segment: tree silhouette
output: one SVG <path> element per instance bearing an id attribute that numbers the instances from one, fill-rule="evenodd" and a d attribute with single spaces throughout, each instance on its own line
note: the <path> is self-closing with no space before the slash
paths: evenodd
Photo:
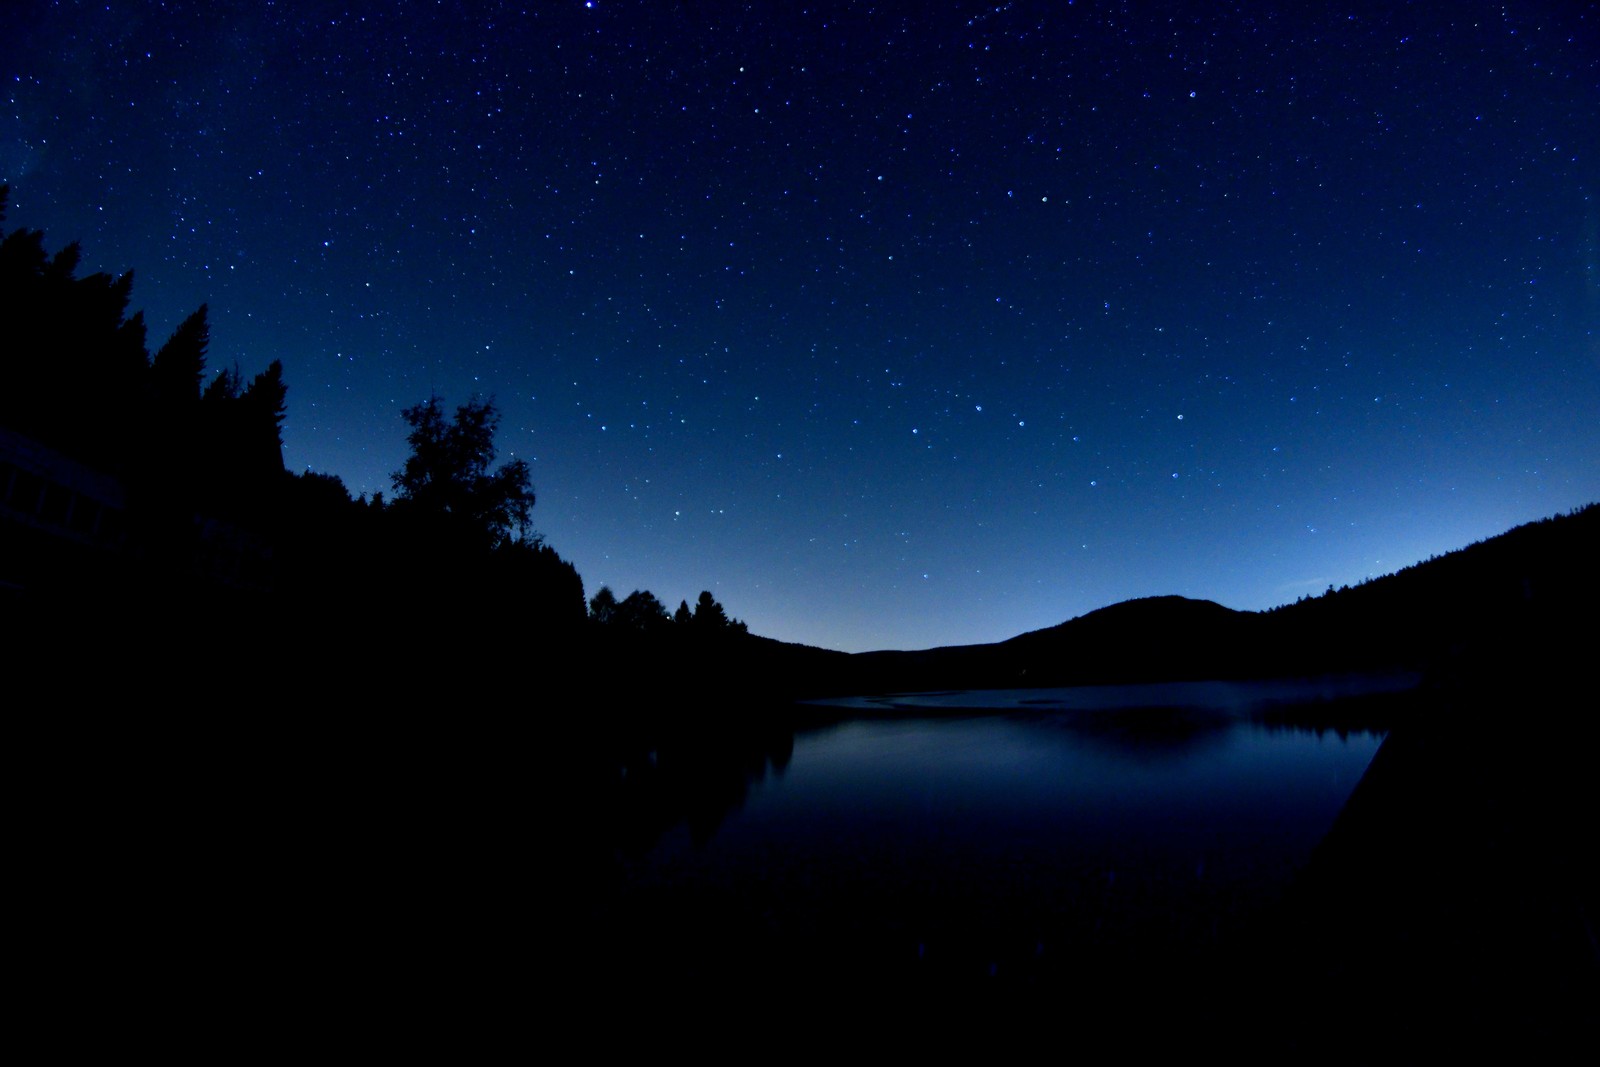
<path id="1" fill-rule="evenodd" d="M 262 516 L 276 484 L 283 475 L 281 423 L 286 411 L 286 393 L 281 362 L 276 360 L 246 386 L 238 366 L 220 371 L 201 393 L 193 436 L 178 443 L 180 449 L 194 459 L 201 506 L 236 519 Z M 184 424 L 180 414 L 176 423 Z"/>
<path id="2" fill-rule="evenodd" d="M 602 586 L 589 603 L 589 617 L 595 623 L 612 630 L 649 633 L 657 633 L 671 625 L 673 618 L 657 597 L 647 590 L 635 590 L 619 602 L 609 586 Z"/>
<path id="3" fill-rule="evenodd" d="M 242 389 L 242 376 L 236 363 L 231 369 L 226 368 L 219 372 L 205 388 L 201 397 L 203 404 L 216 406 L 238 398 Z"/>
<path id="4" fill-rule="evenodd" d="M 151 378 L 158 395 L 167 404 L 180 405 L 199 400 L 209 338 L 207 319 L 207 306 L 203 305 L 186 319 L 157 353 L 151 365 Z"/>
<path id="5" fill-rule="evenodd" d="M 670 623 L 670 617 L 664 605 L 651 592 L 635 590 L 616 607 L 615 622 L 628 629 L 655 633 Z"/>
<path id="6" fill-rule="evenodd" d="M 82 465 L 84 492 L 22 471 L 15 499 L 31 498 L 49 531 L 27 539 L 25 558 L 0 552 L 7 585 L 112 589 L 118 581 L 205 598 L 210 610 L 225 603 L 239 625 L 264 626 L 273 611 L 306 604 L 362 612 L 369 629 L 401 628 L 418 606 L 482 625 L 438 628 L 429 635 L 440 647 L 464 652 L 485 628 L 506 648 L 523 639 L 582 657 L 630 656 L 665 669 L 671 662 L 704 673 L 704 658 L 722 654 L 721 636 L 743 630 L 707 592 L 695 607 L 680 601 L 675 619 L 650 591 L 636 590 L 624 599 L 603 587 L 587 605 L 581 575 L 528 528 L 535 497 L 527 461 L 496 462 L 495 436 L 501 415 L 493 400 L 476 398 L 451 410 L 438 395 L 404 411 L 410 455 L 392 476 L 395 498 L 355 501 L 335 476 L 289 474 L 283 467 L 282 431 L 287 395 L 280 361 L 250 379 L 236 362 L 208 373 L 208 307 L 199 306 L 151 358 L 143 314 L 127 312 L 134 274 L 76 276 L 83 257 L 75 243 L 51 255 L 39 231 L 0 232 L 0 429 Z M 0 223 L 4 220 L 10 191 L 0 184 Z M 588 634 L 582 624 L 586 615 L 598 624 Z"/>
<path id="7" fill-rule="evenodd" d="M 615 596 L 609 586 L 602 586 L 589 602 L 589 610 L 590 618 L 596 623 L 602 625 L 608 625 L 614 620 L 618 604 Z"/>
<path id="8" fill-rule="evenodd" d="M 723 629 L 729 625 L 725 609 L 717 602 L 709 591 L 702 591 L 693 610 L 693 621 L 696 626 L 703 629 Z"/>
<path id="9" fill-rule="evenodd" d="M 283 367 L 280 360 L 273 360 L 264 371 L 257 375 L 239 395 L 242 412 L 241 424 L 245 439 L 241 451 L 241 459 L 255 472 L 275 472 L 283 470 L 281 426 L 287 410 L 286 400 L 287 388 L 283 378 Z M 235 383 L 240 380 L 235 371 Z"/>
<path id="10" fill-rule="evenodd" d="M 704 633 L 713 633 L 729 631 L 747 632 L 747 628 L 743 622 L 729 617 L 725 609 L 708 590 L 702 591 L 693 610 L 692 616 L 688 616 L 687 604 L 680 606 L 680 613 L 686 616 L 693 630 Z"/>
<path id="11" fill-rule="evenodd" d="M 490 470 L 496 455 L 494 440 L 500 415 L 492 399 L 474 398 L 456 409 L 453 420 L 446 422 L 439 396 L 431 396 L 426 402 L 404 410 L 401 415 L 412 429 L 407 438 L 412 450 L 402 469 L 392 475 L 397 508 L 420 516 L 490 548 L 515 536 L 528 537 L 530 513 L 535 501 L 528 465 L 519 458 Z"/>

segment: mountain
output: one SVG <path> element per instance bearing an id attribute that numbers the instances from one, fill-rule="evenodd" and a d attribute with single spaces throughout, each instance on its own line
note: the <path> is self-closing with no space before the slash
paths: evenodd
<path id="1" fill-rule="evenodd" d="M 1026 633 L 996 644 L 946 647 L 914 652 L 883 651 L 858 654 L 852 661 L 872 689 L 923 689 L 1036 687 L 1226 676 L 1254 673 L 1248 654 L 1263 632 L 1261 616 L 1175 595 L 1131 600 L 1099 609 L 1050 628 Z"/>
<path id="2" fill-rule="evenodd" d="M 815 678 L 836 691 L 874 692 L 1033 687 L 1294 675 L 1382 669 L 1445 669 L 1469 659 L 1481 670 L 1485 659 L 1515 664 L 1558 655 L 1581 633 L 1593 634 L 1600 597 L 1600 505 L 1534 522 L 1392 574 L 1265 612 L 1236 611 L 1210 601 L 1168 595 L 1125 601 L 1003 642 L 912 651 L 880 651 L 851 655 L 842 675 Z"/>

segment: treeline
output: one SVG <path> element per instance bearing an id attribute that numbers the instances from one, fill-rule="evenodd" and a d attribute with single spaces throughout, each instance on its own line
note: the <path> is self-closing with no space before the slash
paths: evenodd
<path id="1" fill-rule="evenodd" d="M 403 411 L 410 454 L 393 477 L 392 494 L 354 497 L 336 475 L 287 471 L 281 455 L 289 389 L 279 359 L 251 376 L 234 363 L 212 371 L 207 308 L 199 308 L 151 355 L 143 313 L 128 313 L 133 274 L 77 276 L 81 251 L 75 243 L 51 255 L 40 231 L 22 229 L 0 239 L 0 376 L 0 593 L 12 613 L 52 621 L 35 629 L 42 655 L 109 655 L 128 668 L 180 647 L 187 670 L 226 675 L 241 656 L 259 659 L 264 648 L 300 649 L 298 657 L 280 656 L 275 672 L 337 671 L 342 691 L 436 693 L 536 676 L 544 693 L 570 692 L 601 679 L 619 699 L 637 700 L 670 684 L 724 692 L 743 682 L 741 663 L 759 664 L 769 679 L 784 646 L 756 638 L 707 591 L 671 612 L 651 592 L 638 590 L 621 599 L 604 587 L 587 599 L 581 577 L 531 526 L 535 494 L 525 461 L 495 462 L 499 412 L 492 400 L 474 397 L 451 411 L 437 395 Z M 10 190 L 0 185 L 0 223 Z M 634 670 L 607 669 L 624 658 Z"/>
<path id="2" fill-rule="evenodd" d="M 143 313 L 126 314 L 134 274 L 76 276 L 81 252 L 76 242 L 50 255 L 41 231 L 18 229 L 0 239 L 0 380 L 0 428 L 7 432 L 0 500 L 14 524 L 8 531 L 5 581 L 10 585 L 100 583 L 144 567 L 247 586 L 265 583 L 265 552 L 247 546 L 244 530 L 271 512 L 285 474 L 280 454 L 286 393 L 282 364 L 276 360 L 247 381 L 236 365 L 205 381 L 209 337 L 206 306 L 199 307 L 151 357 Z M 0 222 L 4 217 L 10 189 L 0 187 Z M 73 543 L 92 551 L 72 552 Z"/>
<path id="3" fill-rule="evenodd" d="M 1500 534 L 1353 586 L 1345 586 L 1266 612 L 1263 619 L 1278 635 L 1284 650 L 1281 657 L 1353 665 L 1401 661 L 1436 664 L 1476 658 L 1473 669 L 1485 669 L 1485 656 L 1537 669 L 1593 624 L 1595 605 L 1600 596 L 1600 505 L 1593 504 L 1519 526 Z"/>
<path id="4" fill-rule="evenodd" d="M 220 481 L 257 486 L 282 470 L 280 426 L 286 409 L 281 362 L 274 361 L 246 384 L 237 366 L 222 371 L 203 387 L 209 337 L 204 304 L 150 357 L 142 311 L 126 316 L 133 279 L 131 270 L 116 279 L 105 273 L 76 277 L 81 251 L 75 242 L 51 256 L 45 249 L 41 230 L 16 230 L 0 240 L 0 323 L 5 335 L 3 371 L 7 387 L 0 394 L 0 423 L 92 466 L 118 474 L 163 480 L 170 488 L 182 485 L 216 507 L 227 497 Z M 4 220 L 9 190 L 0 186 L 0 221 Z"/>
<path id="5" fill-rule="evenodd" d="M 78 276 L 79 246 L 48 252 L 41 231 L 18 229 L 0 239 L 0 377 L 0 588 L 28 610 L 65 612 L 87 620 L 122 619 L 149 610 L 158 630 L 174 622 L 201 635 L 279 630 L 329 639 L 358 656 L 408 625 L 419 632 L 432 616 L 446 633 L 451 615 L 472 618 L 477 635 L 509 625 L 524 634 L 581 628 L 588 614 L 582 583 L 575 570 L 528 528 L 533 492 L 520 460 L 494 467 L 497 412 L 490 401 L 472 400 L 448 419 L 436 396 L 406 412 L 413 455 L 396 475 L 393 500 L 353 498 L 337 476 L 285 470 L 281 431 L 289 397 L 281 360 L 249 377 L 236 363 L 211 372 L 206 306 L 198 309 L 151 355 L 143 312 L 128 312 L 134 274 Z M 4 221 L 10 189 L 0 186 L 0 221 Z"/>
<path id="6" fill-rule="evenodd" d="M 590 617 L 597 626 L 646 633 L 658 633 L 674 626 L 682 631 L 708 634 L 748 632 L 746 624 L 730 617 L 709 591 L 702 591 L 692 611 L 686 601 L 681 601 L 676 611 L 669 615 L 666 608 L 651 592 L 636 590 L 619 602 L 609 587 L 603 586 L 589 602 Z"/>

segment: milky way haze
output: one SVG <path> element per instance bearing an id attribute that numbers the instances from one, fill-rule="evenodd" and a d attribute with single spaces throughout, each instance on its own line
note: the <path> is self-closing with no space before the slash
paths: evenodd
<path id="1" fill-rule="evenodd" d="M 239 364 L 247 377 L 281 357 L 290 388 L 285 461 L 341 476 L 353 492 L 386 491 L 406 452 L 400 410 L 437 392 L 449 403 L 492 394 L 503 410 L 501 449 L 530 461 L 539 498 L 534 524 L 596 590 L 648 588 L 671 606 L 707 588 L 757 633 L 848 650 L 996 640 L 1132 596 L 1177 593 L 1256 610 L 1377 574 L 1600 497 L 1600 20 L 1591 4 L 991 4 L 451 3 L 111 3 L 6 3 L 0 40 L 0 179 L 13 185 L 9 225 L 44 229 L 51 248 L 82 240 L 85 270 L 132 270 L 156 342 L 202 302 L 211 306 L 213 369 Z"/>

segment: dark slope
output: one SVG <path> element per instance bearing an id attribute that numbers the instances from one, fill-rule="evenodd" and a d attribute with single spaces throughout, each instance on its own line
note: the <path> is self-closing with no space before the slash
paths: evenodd
<path id="1" fill-rule="evenodd" d="M 1167 596 L 1121 602 L 1043 630 L 1030 632 L 997 644 L 947 647 L 915 652 L 876 652 L 860 654 L 853 660 L 871 690 L 1036 687 L 1244 675 L 1252 672 L 1252 652 L 1263 629 L 1261 617 L 1232 610 L 1212 602 Z"/>
<path id="2" fill-rule="evenodd" d="M 1401 1039 L 1406 1053 L 1470 1049 L 1567 1056 L 1600 1033 L 1599 849 L 1592 826 L 1600 791 L 1592 766 L 1600 725 L 1593 697 L 1593 631 L 1547 615 L 1510 637 L 1466 641 L 1391 733 L 1276 915 L 1267 920 L 1241 957 L 1242 976 L 1267 991 L 1283 1049 L 1364 1052 L 1380 1040 Z"/>
<path id="3" fill-rule="evenodd" d="M 1023 634 L 1003 644 L 1031 684 L 1050 685 L 1168 680 L 1201 677 L 1225 677 L 1252 673 L 1265 629 L 1259 616 L 1233 610 L 1210 601 L 1167 596 L 1131 600 L 1095 611 L 1055 627 Z"/>
<path id="4" fill-rule="evenodd" d="M 1600 506 L 1591 505 L 1573 513 L 1536 522 L 1387 576 L 1262 613 L 1236 611 L 1215 603 L 1168 595 L 1128 601 L 995 644 L 863 653 L 850 658 L 848 676 L 814 675 L 812 686 L 861 692 L 1032 687 L 1222 678 L 1284 676 L 1366 670 L 1445 668 L 1471 648 L 1475 656 L 1502 657 L 1533 629 L 1594 626 L 1600 598 Z"/>

